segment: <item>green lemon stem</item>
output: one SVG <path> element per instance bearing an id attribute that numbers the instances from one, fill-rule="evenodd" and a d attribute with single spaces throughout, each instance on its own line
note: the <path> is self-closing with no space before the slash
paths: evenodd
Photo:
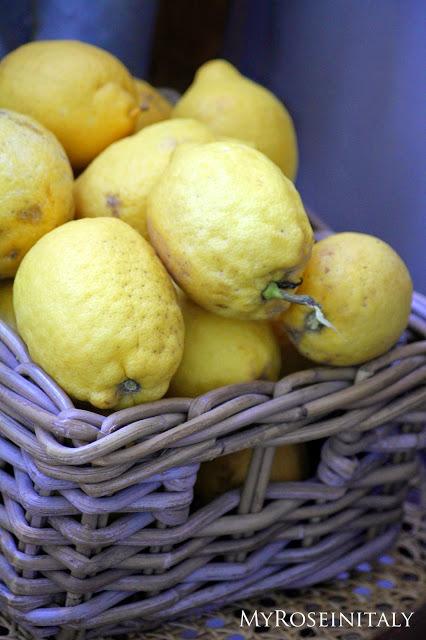
<path id="1" fill-rule="evenodd" d="M 266 300 L 277 299 L 282 299 L 293 304 L 298 304 L 306 306 L 313 309 L 315 317 L 319 324 L 335 330 L 335 327 L 328 321 L 323 312 L 320 304 L 314 300 L 311 296 L 290 293 L 280 288 L 277 282 L 270 282 L 262 293 L 262 297 Z"/>

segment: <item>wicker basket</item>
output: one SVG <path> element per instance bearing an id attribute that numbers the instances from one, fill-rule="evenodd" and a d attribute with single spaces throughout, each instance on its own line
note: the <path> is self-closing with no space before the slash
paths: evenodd
<path id="1" fill-rule="evenodd" d="M 73 403 L 39 367 L 32 363 L 20 339 L 4 323 L 0 327 L 0 607 L 36 637 L 85 638 L 131 632 L 211 606 L 218 606 L 274 588 L 300 588 L 318 583 L 379 554 L 394 543 L 400 527 L 402 506 L 409 482 L 417 470 L 416 450 L 425 447 L 426 359 L 426 299 L 416 293 L 409 328 L 400 344 L 386 355 L 359 368 L 315 368 L 287 376 L 276 384 L 263 381 L 221 388 L 196 399 L 168 399 L 116 412 L 108 417 L 74 407 Z M 198 510 L 191 503 L 199 462 L 248 447 L 255 448 L 243 489 L 230 491 Z M 303 482 L 267 483 L 275 446 L 316 440 L 323 443 L 315 477 Z"/>

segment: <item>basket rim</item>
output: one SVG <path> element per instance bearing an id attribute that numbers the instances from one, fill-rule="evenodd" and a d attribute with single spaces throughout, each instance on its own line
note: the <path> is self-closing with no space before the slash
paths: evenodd
<path id="1" fill-rule="evenodd" d="M 60 387 L 39 367 L 33 364 L 23 342 L 9 326 L 0 321 L 0 341 L 15 361 L 16 366 L 1 365 L 0 400 L 6 412 L 3 417 L 3 431 L 13 434 L 17 442 L 36 459 L 41 470 L 100 463 L 98 481 L 103 470 L 103 482 L 108 483 L 108 469 L 126 475 L 125 467 L 137 457 L 146 459 L 166 448 L 170 451 L 160 462 L 146 462 L 139 479 L 188 463 L 190 449 L 192 462 L 199 462 L 226 453 L 254 446 L 274 446 L 325 437 L 348 427 L 345 421 L 351 416 L 364 419 L 366 429 L 419 407 L 426 387 L 419 386 L 424 379 L 423 368 L 425 361 L 426 341 L 421 340 L 397 346 L 384 355 L 358 367 L 317 367 L 288 375 L 277 382 L 258 381 L 221 387 L 196 398 L 167 398 L 117 411 L 105 416 L 95 410 L 78 409 Z M 426 336 L 426 297 L 415 292 L 409 329 Z M 328 423 L 324 416 L 332 410 L 349 409 L 340 422 Z M 34 436 L 17 425 L 16 418 L 39 426 Z M 274 428 L 280 414 L 290 425 L 287 430 Z M 231 435 L 254 422 L 260 425 L 258 430 Z M 142 431 L 146 439 L 134 445 Z M 218 442 L 218 437 L 225 437 L 225 442 Z M 67 438 L 67 445 L 60 441 Z"/>

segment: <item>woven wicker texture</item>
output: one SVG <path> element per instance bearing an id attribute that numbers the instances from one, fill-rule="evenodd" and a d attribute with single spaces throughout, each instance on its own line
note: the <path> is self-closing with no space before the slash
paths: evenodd
<path id="1" fill-rule="evenodd" d="M 416 451 L 425 446 L 426 364 L 426 300 L 415 295 L 410 326 L 401 343 L 388 354 L 361 367 L 312 369 L 288 376 L 276 384 L 263 381 L 221 388 L 196 399 L 168 399 L 116 412 L 108 417 L 74 406 L 71 401 L 41 369 L 32 363 L 23 344 L 7 325 L 0 325 L 0 607 L 37 637 L 83 638 L 148 629 L 166 619 L 175 619 L 213 603 L 219 606 L 279 587 L 296 589 L 320 583 L 382 553 L 396 541 L 409 481 L 417 471 Z M 255 448 L 243 490 L 231 490 L 200 509 L 191 503 L 199 462 L 248 447 Z M 306 482 L 269 484 L 271 461 L 277 444 L 322 441 L 321 454 L 315 476 Z"/>
<path id="2" fill-rule="evenodd" d="M 333 581 L 324 585 L 292 592 L 274 591 L 265 596 L 237 602 L 231 607 L 227 607 L 219 612 L 206 613 L 191 620 L 163 625 L 160 629 L 144 632 L 143 640 L 204 640 L 276 640 L 283 637 L 283 629 L 261 627 L 257 629 L 253 626 L 249 629 L 240 627 L 241 611 L 252 612 L 257 609 L 269 612 L 276 609 L 306 613 L 311 611 L 340 612 L 374 611 L 388 615 L 393 611 L 414 611 L 424 603 L 426 588 L 426 511 L 420 505 L 407 502 L 405 505 L 403 531 L 396 546 L 391 553 L 382 555 L 374 563 L 362 562 L 350 572 L 343 572 Z M 325 640 L 356 640 L 369 639 L 378 634 L 376 629 L 365 626 L 353 628 L 348 626 L 337 628 L 285 628 L 285 637 L 289 640 L 300 640 L 307 637 Z M 130 636 L 128 640 L 141 640 L 142 636 L 137 633 Z M 117 640 L 110 637 L 102 640 Z"/>
<path id="3" fill-rule="evenodd" d="M 249 612 L 258 609 L 268 612 L 275 608 L 287 611 L 334 611 L 353 612 L 365 610 L 389 613 L 393 611 L 414 611 L 423 604 L 426 591 L 426 509 L 407 501 L 405 505 L 403 529 L 397 545 L 390 553 L 381 556 L 373 563 L 362 563 L 350 572 L 342 572 L 333 582 L 301 591 L 273 591 L 266 596 L 238 602 L 221 610 L 202 614 L 188 620 L 164 624 L 159 629 L 124 636 L 104 637 L 99 640 L 180 640 L 275 640 L 283 637 L 281 629 L 240 629 L 241 609 Z M 319 637 L 323 640 L 369 640 L 377 634 L 377 628 L 311 628 L 308 632 L 293 628 L 286 628 L 285 633 L 288 640 Z M 0 615 L 0 638 L 11 640 L 31 640 L 31 635 L 17 625 L 6 615 Z"/>

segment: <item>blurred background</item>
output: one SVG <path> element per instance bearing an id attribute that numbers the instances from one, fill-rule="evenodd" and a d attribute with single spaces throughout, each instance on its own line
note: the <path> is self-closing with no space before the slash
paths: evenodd
<path id="1" fill-rule="evenodd" d="M 424 77 L 424 63 L 426 59 L 426 3 L 421 0 L 222 0 L 15 0 L 0 0 L 0 56 L 31 39 L 76 38 L 98 45 L 117 55 L 134 74 L 160 87 L 168 86 L 183 91 L 190 85 L 195 71 L 206 59 L 226 57 L 243 73 L 266 86 L 284 101 L 295 122 L 299 142 L 300 164 L 297 184 L 306 205 L 320 215 L 336 230 L 356 230 L 376 234 L 393 245 L 410 267 L 417 290 L 426 291 L 426 217 L 425 213 L 426 191 L 426 97 Z"/>

